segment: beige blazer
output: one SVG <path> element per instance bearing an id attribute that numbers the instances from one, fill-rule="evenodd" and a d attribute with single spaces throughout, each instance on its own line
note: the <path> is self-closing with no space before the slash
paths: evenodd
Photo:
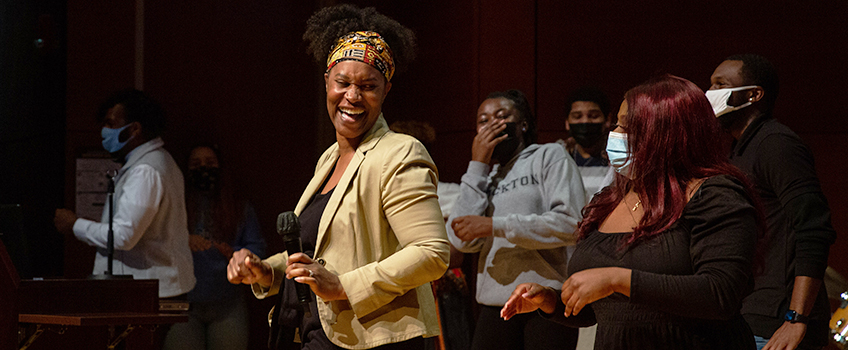
<path id="1" fill-rule="evenodd" d="M 391 132 L 381 115 L 362 141 L 332 194 L 320 220 L 315 257 L 325 260 L 325 268 L 338 275 L 349 300 L 328 302 L 317 297 L 318 311 L 324 331 L 333 344 L 350 349 L 365 349 L 422 336 L 433 336 L 439 333 L 434 297 L 429 282 L 443 276 L 449 261 L 449 245 L 436 193 L 437 169 L 422 144 L 410 136 Z M 338 156 L 338 144 L 333 144 L 319 159 L 314 175 L 298 203 L 295 211 L 299 215 L 329 175 Z M 284 252 L 266 259 L 275 270 L 274 283 L 267 293 L 257 292 L 258 297 L 276 294 L 284 276 L 286 256 Z"/>

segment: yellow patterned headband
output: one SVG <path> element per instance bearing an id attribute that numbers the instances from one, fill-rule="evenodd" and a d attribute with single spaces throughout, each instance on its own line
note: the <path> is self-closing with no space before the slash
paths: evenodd
<path id="1" fill-rule="evenodd" d="M 327 60 L 327 73 L 339 62 L 349 60 L 356 60 L 370 65 L 377 69 L 389 82 L 392 77 L 395 69 L 391 50 L 386 42 L 378 33 L 369 31 L 355 31 L 347 34 L 338 39 Z"/>

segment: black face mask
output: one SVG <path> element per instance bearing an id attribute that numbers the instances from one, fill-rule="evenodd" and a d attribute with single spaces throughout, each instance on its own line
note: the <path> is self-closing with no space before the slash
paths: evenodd
<path id="1" fill-rule="evenodd" d="M 200 167 L 190 171 L 190 181 L 192 186 L 199 191 L 208 191 L 217 189 L 220 177 L 220 169 L 216 167 Z"/>
<path id="2" fill-rule="evenodd" d="M 497 159 L 501 159 L 504 157 L 511 157 L 520 143 L 520 139 L 516 135 L 517 122 L 509 122 L 505 124 L 505 129 L 497 136 L 499 137 L 503 135 L 508 135 L 506 139 L 497 144 L 493 150 L 492 156 Z"/>
<path id="3" fill-rule="evenodd" d="M 604 123 L 578 123 L 574 124 L 570 124 L 570 134 L 581 147 L 590 148 L 599 144 L 603 139 L 605 135 L 604 130 Z"/>

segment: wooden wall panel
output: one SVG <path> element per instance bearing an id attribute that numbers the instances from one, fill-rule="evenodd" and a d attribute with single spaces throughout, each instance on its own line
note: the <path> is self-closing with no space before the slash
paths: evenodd
<path id="1" fill-rule="evenodd" d="M 834 224 L 841 237 L 848 228 L 848 213 L 841 199 L 848 197 L 843 161 L 836 160 L 848 149 L 838 141 L 846 138 L 846 114 L 838 102 L 848 89 L 848 67 L 840 62 L 848 51 L 848 42 L 840 38 L 848 37 L 848 27 L 839 24 L 848 7 L 844 2 L 827 1 L 814 4 L 794 3 L 778 6 L 765 2 L 681 2 L 647 1 L 632 3 L 538 0 L 538 72 L 537 101 L 541 142 L 550 141 L 567 136 L 564 127 L 564 102 L 571 91 L 585 84 L 598 85 L 606 90 L 616 109 L 627 90 L 654 75 L 668 73 L 688 79 L 705 89 L 709 87 L 709 77 L 717 65 L 730 55 L 740 53 L 758 53 L 772 61 L 778 68 L 781 82 L 780 92 L 775 111 L 776 118 L 802 136 L 814 153 L 822 187 L 831 204 Z M 848 263 L 843 257 L 847 244 L 840 238 L 831 250 L 831 265 L 843 274 L 848 274 Z"/>
<path id="2" fill-rule="evenodd" d="M 237 187 L 240 194 L 252 201 L 256 208 L 271 251 L 281 249 L 274 226 L 277 213 L 293 209 L 314 168 L 317 133 L 315 127 L 316 115 L 323 105 L 316 103 L 323 80 L 305 52 L 305 46 L 301 39 L 306 18 L 313 10 L 312 5 L 295 2 L 263 1 L 242 4 L 216 0 L 199 8 L 191 1 L 152 2 L 146 5 L 145 62 L 145 90 L 159 98 L 168 112 L 169 126 L 165 136 L 166 146 L 181 165 L 185 165 L 190 146 L 202 142 L 216 142 L 221 146 L 226 175 Z"/>
<path id="3" fill-rule="evenodd" d="M 117 90 L 133 86 L 134 79 L 135 31 L 135 5 L 133 1 L 67 1 L 67 75 L 65 171 L 65 207 L 73 210 L 75 203 L 75 158 L 91 150 L 101 151 L 100 125 L 96 122 L 96 112 L 99 105 L 108 95 Z M 95 250 L 72 237 L 65 237 L 64 276 L 70 278 L 82 278 L 92 273 Z"/>

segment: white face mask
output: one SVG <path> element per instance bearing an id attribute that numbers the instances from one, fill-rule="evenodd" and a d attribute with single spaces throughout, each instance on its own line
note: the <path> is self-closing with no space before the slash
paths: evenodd
<path id="1" fill-rule="evenodd" d="M 715 113 L 716 117 L 744 108 L 753 104 L 750 100 L 746 103 L 738 106 L 731 106 L 727 105 L 728 99 L 733 92 L 759 87 L 755 85 L 750 86 L 746 86 L 740 87 L 711 90 L 706 91 L 706 96 L 710 103 Z"/>

